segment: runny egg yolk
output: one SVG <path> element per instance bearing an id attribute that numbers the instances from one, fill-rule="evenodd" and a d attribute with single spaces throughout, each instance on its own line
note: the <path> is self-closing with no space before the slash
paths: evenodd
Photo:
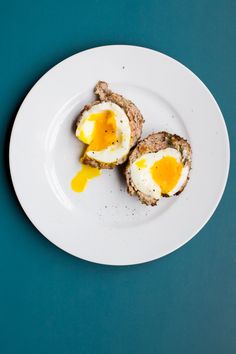
<path id="1" fill-rule="evenodd" d="M 90 166 L 86 165 L 82 165 L 82 168 L 71 181 L 71 187 L 73 191 L 78 192 L 82 192 L 86 188 L 88 181 L 100 175 L 101 173 L 101 172 L 98 168 L 94 168 Z"/>
<path id="2" fill-rule="evenodd" d="M 168 156 L 166 156 L 161 159 L 155 162 L 151 168 L 151 174 L 153 179 L 156 183 L 161 189 L 162 194 L 168 194 L 176 185 L 181 175 L 182 169 L 183 167 L 181 163 L 177 161 L 174 157 Z"/>
<path id="3" fill-rule="evenodd" d="M 84 143 L 89 145 L 86 151 L 99 151 L 103 150 L 117 142 L 116 128 L 116 124 L 115 115 L 113 111 L 109 110 L 104 110 L 100 112 L 92 114 L 85 120 L 87 120 L 94 123 L 92 134 L 88 137 L 90 138 L 86 137 L 82 128 L 78 138 Z"/>

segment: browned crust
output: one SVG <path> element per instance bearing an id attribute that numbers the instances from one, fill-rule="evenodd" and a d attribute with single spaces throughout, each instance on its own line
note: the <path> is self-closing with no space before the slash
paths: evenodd
<path id="1" fill-rule="evenodd" d="M 144 154 L 149 153 L 157 152 L 162 149 L 171 148 L 171 147 L 177 149 L 181 153 L 183 166 L 189 166 L 189 171 L 191 168 L 191 156 L 192 154 L 190 144 L 184 139 L 177 135 L 174 135 L 167 132 L 160 132 L 151 134 L 147 137 L 138 143 L 138 144 L 131 152 L 129 156 L 127 164 L 125 168 L 125 174 L 127 185 L 127 190 L 130 195 L 137 195 L 140 201 L 144 204 L 155 206 L 159 200 L 146 195 L 137 189 L 132 180 L 130 167 L 133 162 Z M 189 174 L 186 183 L 182 186 L 181 190 L 176 193 L 177 196 L 183 191 L 186 185 L 189 178 Z M 163 196 L 168 197 L 167 194 Z"/>
<path id="2" fill-rule="evenodd" d="M 92 158 L 91 158 L 85 154 L 80 158 L 80 160 L 81 162 L 86 165 L 89 165 L 96 168 L 103 169 L 112 169 L 118 164 L 116 163 L 110 163 L 100 162 Z M 125 156 L 123 163 L 126 159 L 126 157 Z M 121 162 L 120 161 L 119 159 L 119 165 Z"/>
<path id="3" fill-rule="evenodd" d="M 141 135 L 144 121 L 143 117 L 141 113 L 134 103 L 120 95 L 111 91 L 108 87 L 107 83 L 103 81 L 99 81 L 96 85 L 94 91 L 97 96 L 98 96 L 98 100 L 86 105 L 80 113 L 78 118 L 77 125 L 81 118 L 83 113 L 88 110 L 94 105 L 98 104 L 105 101 L 109 101 L 114 103 L 120 106 L 125 112 L 129 120 L 131 132 L 130 149 L 136 144 L 139 139 Z M 85 155 L 81 159 L 82 163 L 95 167 L 102 169 L 112 169 L 117 165 L 121 164 L 127 160 L 127 155 L 118 160 L 114 163 L 108 163 L 100 162 L 94 159 L 89 157 Z"/>

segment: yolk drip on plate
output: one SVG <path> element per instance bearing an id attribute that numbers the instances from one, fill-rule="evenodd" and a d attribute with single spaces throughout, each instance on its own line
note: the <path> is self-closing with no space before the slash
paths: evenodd
<path id="1" fill-rule="evenodd" d="M 71 187 L 73 191 L 78 192 L 82 192 L 86 188 L 88 181 L 100 175 L 101 173 L 101 172 L 98 168 L 94 168 L 90 166 L 86 165 L 82 165 L 82 168 L 71 181 Z"/>
<path id="2" fill-rule="evenodd" d="M 113 111 L 109 110 L 104 110 L 100 112 L 92 114 L 87 118 L 87 120 L 94 123 L 92 132 L 89 136 L 84 133 L 83 126 L 78 137 L 81 141 L 88 145 L 87 151 L 100 151 L 116 143 L 117 141 L 116 128 L 116 124 L 115 115 Z"/>
<path id="3" fill-rule="evenodd" d="M 181 175 L 182 169 L 183 167 L 181 163 L 177 161 L 174 157 L 168 156 L 166 156 L 161 159 L 155 162 L 151 168 L 151 171 L 152 177 L 156 183 L 160 186 L 161 190 L 162 193 L 165 194 L 169 193 L 176 185 Z"/>

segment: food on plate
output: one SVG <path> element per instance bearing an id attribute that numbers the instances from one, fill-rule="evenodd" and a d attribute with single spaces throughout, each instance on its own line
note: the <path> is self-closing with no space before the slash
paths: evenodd
<path id="1" fill-rule="evenodd" d="M 72 180 L 71 186 L 74 191 L 80 192 L 84 190 L 89 180 L 97 176 L 101 173 L 100 169 L 109 169 L 121 164 L 128 160 L 125 170 L 128 194 L 137 195 L 142 203 L 149 205 L 156 205 L 158 201 L 161 197 L 169 197 L 180 194 L 184 189 L 188 180 L 191 167 L 191 148 L 188 142 L 179 136 L 165 132 L 153 133 L 143 140 L 138 142 L 140 138 L 144 121 L 143 117 L 139 110 L 133 103 L 122 96 L 111 91 L 106 82 L 100 81 L 96 85 L 94 91 L 97 96 L 97 100 L 85 106 L 79 115 L 77 122 L 76 137 L 86 145 L 84 152 L 81 158 L 82 168 Z"/>
<path id="2" fill-rule="evenodd" d="M 71 182 L 71 186 L 72 190 L 76 192 L 80 192 L 84 191 L 88 183 L 88 181 L 100 175 L 102 173 L 101 172 L 98 168 L 94 168 L 88 165 L 82 165 L 82 167 L 81 169 L 72 180 Z"/>
<path id="3" fill-rule="evenodd" d="M 94 92 L 99 98 L 95 101 L 86 105 L 80 114 L 77 122 L 76 137 L 87 146 L 83 155 L 81 158 L 81 162 L 86 165 L 101 169 L 108 169 L 113 168 L 117 165 L 121 164 L 126 160 L 130 150 L 137 142 L 141 135 L 144 120 L 142 115 L 137 107 L 129 100 L 118 94 L 111 91 L 106 82 L 100 81 L 96 84 Z"/>
<path id="4" fill-rule="evenodd" d="M 177 135 L 173 135 L 166 132 L 160 132 L 158 133 L 154 133 L 138 143 L 129 156 L 125 172 L 128 193 L 131 195 L 137 195 L 141 202 L 147 205 L 156 205 L 158 201 L 162 196 L 167 197 L 180 194 L 184 189 L 188 181 L 191 167 L 191 148 L 188 142 Z"/>

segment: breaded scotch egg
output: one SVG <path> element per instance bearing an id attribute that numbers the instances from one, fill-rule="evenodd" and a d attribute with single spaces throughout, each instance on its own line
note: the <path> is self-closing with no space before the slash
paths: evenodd
<path id="1" fill-rule="evenodd" d="M 162 196 L 167 197 L 180 194 L 184 189 L 189 178 L 189 174 L 191 167 L 191 148 L 188 142 L 177 135 L 173 135 L 166 132 L 158 132 L 150 135 L 142 141 L 140 141 L 130 154 L 125 171 L 128 193 L 131 195 L 137 194 L 141 202 L 147 205 L 156 205 L 158 201 Z"/>
<path id="2" fill-rule="evenodd" d="M 102 169 L 109 169 L 123 163 L 127 158 L 130 150 L 137 142 L 141 135 L 144 120 L 139 110 L 133 103 L 122 96 L 111 91 L 106 82 L 99 81 L 96 85 L 94 92 L 98 96 L 98 100 L 86 105 L 79 115 L 77 123 L 76 136 L 82 142 L 87 145 L 84 154 L 81 159 L 81 163 Z"/>

